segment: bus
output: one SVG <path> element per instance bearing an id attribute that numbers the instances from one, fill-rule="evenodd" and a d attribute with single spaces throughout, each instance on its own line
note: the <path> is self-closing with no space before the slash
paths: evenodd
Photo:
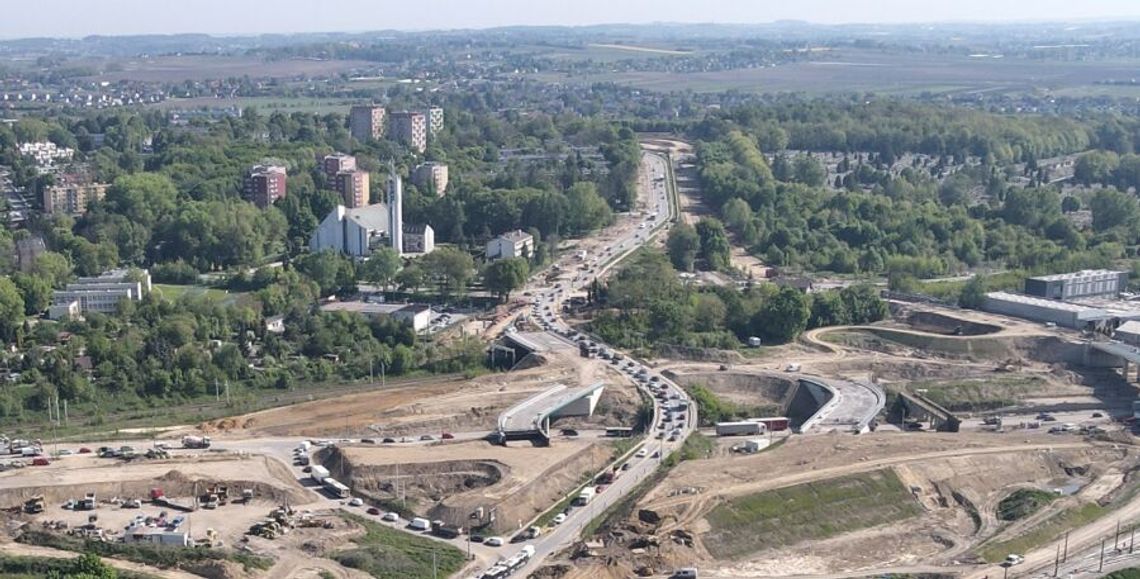
<path id="1" fill-rule="evenodd" d="M 633 436 L 634 429 L 630 427 L 610 427 L 605 429 L 605 436 L 610 437 L 628 438 Z"/>
<path id="2" fill-rule="evenodd" d="M 347 486 L 333 478 L 329 477 L 322 482 L 323 488 L 336 498 L 342 499 L 351 498 L 350 490 Z"/>

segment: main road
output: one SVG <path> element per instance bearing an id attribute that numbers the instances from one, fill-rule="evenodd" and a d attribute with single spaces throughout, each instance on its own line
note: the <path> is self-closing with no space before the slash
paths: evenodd
<path id="1" fill-rule="evenodd" d="M 551 336 L 570 342 L 593 341 L 600 350 L 620 351 L 592 336 L 582 335 L 569 327 L 560 315 L 562 302 L 585 288 L 595 279 L 602 278 L 623 259 L 667 230 L 676 212 L 674 183 L 669 160 L 661 155 L 644 152 L 639 175 L 639 207 L 630 213 L 637 219 L 625 219 L 599 236 L 602 243 L 583 259 L 578 255 L 564 256 L 550 270 L 564 272 L 560 276 L 547 280 L 545 274 L 536 275 L 526 289 L 532 296 L 531 313 Z M 614 364 L 649 395 L 658 397 L 662 401 L 654 403 L 654 414 L 649 436 L 640 446 L 646 452 L 629 460 L 630 468 L 624 471 L 588 505 L 572 509 L 564 522 L 529 543 L 535 548 L 535 556 L 513 576 L 523 576 L 537 568 L 550 556 L 572 545 L 589 522 L 617 503 L 652 474 L 668 454 L 677 450 L 696 425 L 696 409 L 683 390 L 663 376 L 652 374 L 647 366 L 626 354 L 621 362 Z M 662 439 L 652 438 L 661 432 Z"/>

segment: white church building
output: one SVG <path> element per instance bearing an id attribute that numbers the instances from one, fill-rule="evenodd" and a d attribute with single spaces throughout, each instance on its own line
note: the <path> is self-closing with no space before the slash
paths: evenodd
<path id="1" fill-rule="evenodd" d="M 434 233 L 430 225 L 407 225 L 403 223 L 402 208 L 402 180 L 395 172 L 394 167 L 390 166 L 386 202 L 351 209 L 339 204 L 324 218 L 311 237 L 309 245 L 312 251 L 335 251 L 357 258 L 367 258 L 375 248 L 383 246 L 394 247 L 401 255 L 429 253 L 434 250 Z"/>

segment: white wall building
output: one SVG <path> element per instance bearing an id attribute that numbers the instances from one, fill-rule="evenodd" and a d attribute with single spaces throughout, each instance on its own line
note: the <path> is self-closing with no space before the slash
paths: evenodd
<path id="1" fill-rule="evenodd" d="M 486 260 L 493 260 L 516 257 L 528 257 L 533 256 L 534 250 L 534 236 L 520 230 L 516 230 L 501 235 L 489 241 L 486 247 Z"/>
<path id="2" fill-rule="evenodd" d="M 310 239 L 310 249 L 315 252 L 326 251 L 335 251 L 349 256 L 362 258 L 369 256 L 374 248 L 386 242 L 390 231 L 388 207 L 384 204 L 375 204 L 359 208 L 349 209 L 340 204 L 324 218 Z"/>
<path id="3" fill-rule="evenodd" d="M 125 300 L 138 301 L 153 288 L 148 270 L 138 270 L 138 279 L 131 279 L 131 272 L 127 270 L 112 270 L 99 276 L 91 277 L 81 277 L 61 290 L 53 291 L 51 305 L 48 312 L 51 319 L 65 319 L 91 312 L 110 314 L 116 312 L 120 301 Z"/>

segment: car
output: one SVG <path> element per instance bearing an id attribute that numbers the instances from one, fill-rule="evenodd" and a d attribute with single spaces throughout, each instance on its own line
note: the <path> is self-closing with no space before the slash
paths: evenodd
<path id="1" fill-rule="evenodd" d="M 482 543 L 487 539 L 483 535 L 473 534 L 469 537 L 471 542 L 476 543 Z"/>
<path id="2" fill-rule="evenodd" d="M 389 443 L 396 443 L 395 439 L 388 437 L 384 438 L 383 438 L 381 442 L 386 444 Z"/>
<path id="3" fill-rule="evenodd" d="M 651 456 L 651 458 L 655 458 L 653 459 L 660 458 L 660 455 L 661 457 L 660 451 L 655 451 Z"/>
<path id="4" fill-rule="evenodd" d="M 578 436 L 579 432 L 575 429 L 571 428 L 564 428 L 560 431 L 563 436 L 573 437 L 574 436 Z"/>
<path id="5" fill-rule="evenodd" d="M 628 462 L 622 465 L 621 470 L 625 471 L 629 470 L 632 466 L 632 464 Z"/>
<path id="6" fill-rule="evenodd" d="M 87 447 L 81 447 L 78 451 L 79 454 L 88 454 L 93 453 L 91 449 Z"/>
<path id="7" fill-rule="evenodd" d="M 362 438 L 360 442 L 364 444 L 376 444 L 376 440 L 371 438 Z"/>
<path id="8" fill-rule="evenodd" d="M 665 433 L 664 432 L 660 432 L 656 434 L 655 438 L 659 440 L 664 439 L 665 435 Z"/>
<path id="9" fill-rule="evenodd" d="M 1104 414 L 1100 412 L 1093 412 L 1091 416 L 1093 417 L 1091 418 L 1103 418 L 1104 416 Z"/>
<path id="10" fill-rule="evenodd" d="M 389 522 L 399 522 L 400 518 L 398 514 L 394 512 L 387 512 L 380 518 L 384 521 Z"/>
<path id="11" fill-rule="evenodd" d="M 366 510 L 367 514 L 372 515 L 380 515 L 380 510 L 375 507 L 371 507 Z"/>
<path id="12" fill-rule="evenodd" d="M 63 449 L 58 452 L 58 456 L 69 456 L 73 454 L 73 453 L 74 452 L 69 449 Z"/>
<path id="13" fill-rule="evenodd" d="M 1002 566 L 1010 567 L 1024 562 L 1024 556 L 1017 554 L 1008 554 Z"/>
<path id="14" fill-rule="evenodd" d="M 567 516 L 563 513 L 559 513 L 554 517 L 552 521 L 554 525 L 560 525 L 566 520 Z"/>
<path id="15" fill-rule="evenodd" d="M 1037 419 L 1043 422 L 1055 422 L 1057 419 L 1053 416 L 1046 413 L 1042 413 L 1037 416 Z"/>
<path id="16" fill-rule="evenodd" d="M 312 469 L 312 467 L 310 466 L 305 466 L 302 470 L 303 473 L 311 473 Z"/>
<path id="17" fill-rule="evenodd" d="M 358 507 L 363 506 L 364 503 L 362 499 L 358 497 L 352 499 L 348 502 L 349 506 Z"/>
<path id="18" fill-rule="evenodd" d="M 502 537 L 495 536 L 486 538 L 483 542 L 486 545 L 492 547 L 500 547 L 504 545 L 504 540 Z"/>
<path id="19" fill-rule="evenodd" d="M 639 450 L 636 452 L 635 457 L 639 458 L 643 458 L 648 455 L 648 451 L 643 448 Z"/>
<path id="20" fill-rule="evenodd" d="M 433 436 L 428 434 L 424 434 L 426 435 L 422 435 L 419 439 L 421 441 L 430 441 L 435 440 Z"/>

